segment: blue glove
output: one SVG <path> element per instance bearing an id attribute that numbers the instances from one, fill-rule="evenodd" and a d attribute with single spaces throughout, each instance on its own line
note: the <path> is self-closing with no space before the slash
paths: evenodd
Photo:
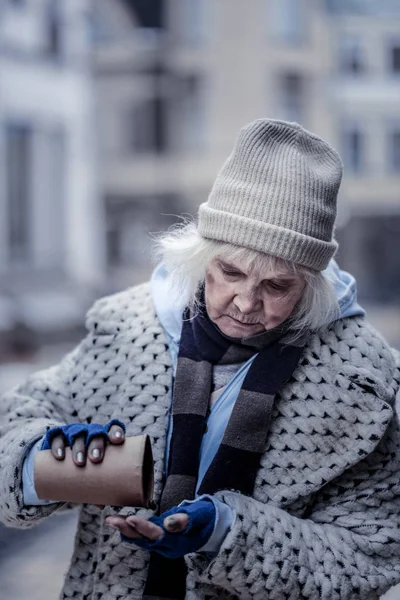
<path id="1" fill-rule="evenodd" d="M 51 449 L 51 444 L 52 440 L 56 435 L 61 434 L 63 435 L 71 449 L 74 441 L 77 436 L 85 432 L 85 448 L 87 448 L 92 438 L 95 436 L 101 435 L 107 438 L 110 427 L 114 424 L 116 424 L 122 427 L 125 433 L 126 429 L 124 424 L 117 419 L 112 419 L 106 425 L 94 424 L 75 423 L 60 427 L 55 427 L 48 430 L 43 440 L 40 450 L 44 450 Z"/>
<path id="2" fill-rule="evenodd" d="M 132 539 L 121 534 L 122 541 L 136 544 L 136 545 L 149 551 L 154 551 L 168 558 L 177 558 L 182 557 L 186 554 L 198 551 L 202 547 L 206 544 L 212 533 L 215 525 L 216 511 L 212 500 L 201 500 L 186 506 L 174 507 L 161 515 L 152 517 L 148 520 L 163 528 L 164 534 L 160 540 L 152 541 L 145 538 Z M 179 513 L 186 513 L 189 517 L 189 521 L 187 526 L 183 532 L 177 533 L 171 533 L 166 530 L 163 524 L 164 518 Z"/>

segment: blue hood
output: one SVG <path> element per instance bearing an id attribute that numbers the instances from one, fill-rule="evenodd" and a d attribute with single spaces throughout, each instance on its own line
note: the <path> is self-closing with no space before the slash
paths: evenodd
<path id="1" fill-rule="evenodd" d="M 178 344 L 180 339 L 182 323 L 181 315 L 185 305 L 175 295 L 175 298 L 171 292 L 168 279 L 168 274 L 162 262 L 155 269 L 151 278 L 151 291 L 157 314 L 167 334 L 174 342 Z M 332 259 L 327 268 L 323 271 L 324 275 L 334 283 L 337 298 L 340 310 L 340 318 L 365 315 L 365 311 L 357 302 L 357 287 L 355 279 L 351 274 L 340 269 L 336 262 Z"/>

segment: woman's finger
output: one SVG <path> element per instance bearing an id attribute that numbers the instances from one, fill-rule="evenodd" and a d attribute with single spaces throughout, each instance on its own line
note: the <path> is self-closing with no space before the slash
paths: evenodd
<path id="1" fill-rule="evenodd" d="M 158 527 L 151 523 L 148 524 L 152 526 L 151 528 L 147 528 L 147 532 L 149 533 L 149 536 L 142 535 L 133 524 L 128 522 L 125 517 L 115 515 L 106 518 L 106 524 L 113 527 L 117 529 L 127 537 L 132 539 L 136 539 L 146 537 L 153 540 L 158 539 L 162 536 L 163 533 L 161 528 Z M 140 519 L 147 523 L 144 519 Z"/>
<path id="2" fill-rule="evenodd" d="M 128 524 L 124 518 L 114 516 L 106 518 L 106 524 L 119 530 L 122 534 L 131 539 L 137 539 L 142 537 L 136 530 L 136 529 Z"/>
<path id="3" fill-rule="evenodd" d="M 110 427 L 108 434 L 109 439 L 110 443 L 115 444 L 121 444 L 124 442 L 125 436 L 124 430 L 119 425 L 115 424 Z"/>
<path id="4" fill-rule="evenodd" d="M 94 463 L 98 463 L 102 461 L 104 456 L 105 446 L 105 441 L 104 436 L 94 436 L 91 440 L 87 449 L 88 453 L 87 455 L 90 461 Z"/>
<path id="5" fill-rule="evenodd" d="M 189 522 L 189 516 L 185 513 L 177 513 L 177 514 L 166 517 L 163 522 L 164 526 L 168 532 L 173 533 L 178 533 L 183 532 L 186 528 Z"/>
<path id="6" fill-rule="evenodd" d="M 126 520 L 129 525 L 133 526 L 140 535 L 149 539 L 153 541 L 160 539 L 164 534 L 162 528 L 147 520 L 141 517 L 135 516 L 129 516 Z"/>
<path id="7" fill-rule="evenodd" d="M 72 457 L 73 461 L 77 466 L 81 467 L 86 465 L 86 454 L 85 441 L 86 437 L 85 434 L 79 434 L 75 439 L 73 443 L 72 450 Z"/>
<path id="8" fill-rule="evenodd" d="M 61 435 L 57 435 L 52 439 L 51 446 L 51 451 L 54 457 L 58 460 L 63 460 L 65 457 L 65 446 L 64 437 Z"/>

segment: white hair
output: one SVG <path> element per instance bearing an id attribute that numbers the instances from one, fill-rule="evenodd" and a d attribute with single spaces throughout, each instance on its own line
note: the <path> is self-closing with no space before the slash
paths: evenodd
<path id="1" fill-rule="evenodd" d="M 308 331 L 316 331 L 340 317 L 340 313 L 333 282 L 325 277 L 322 272 L 258 251 L 202 237 L 193 221 L 186 221 L 170 228 L 168 232 L 163 233 L 154 238 L 153 255 L 154 260 L 162 261 L 169 274 L 171 289 L 175 291 L 184 304 L 196 309 L 198 291 L 205 278 L 207 266 L 211 260 L 217 257 L 245 262 L 251 270 L 270 269 L 274 277 L 288 273 L 302 278 L 305 282 L 304 291 L 291 316 L 291 330 L 298 335 Z"/>

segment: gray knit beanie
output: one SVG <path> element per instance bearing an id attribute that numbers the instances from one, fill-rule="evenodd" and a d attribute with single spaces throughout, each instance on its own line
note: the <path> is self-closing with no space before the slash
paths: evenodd
<path id="1" fill-rule="evenodd" d="M 204 237 L 226 242 L 264 252 L 318 270 L 325 269 L 339 246 L 333 236 L 336 213 L 336 201 L 342 175 L 342 162 L 337 152 L 325 141 L 304 129 L 299 124 L 269 119 L 259 119 L 247 125 L 241 130 L 234 149 L 217 176 L 207 202 L 200 205 L 198 219 L 198 231 Z"/>

